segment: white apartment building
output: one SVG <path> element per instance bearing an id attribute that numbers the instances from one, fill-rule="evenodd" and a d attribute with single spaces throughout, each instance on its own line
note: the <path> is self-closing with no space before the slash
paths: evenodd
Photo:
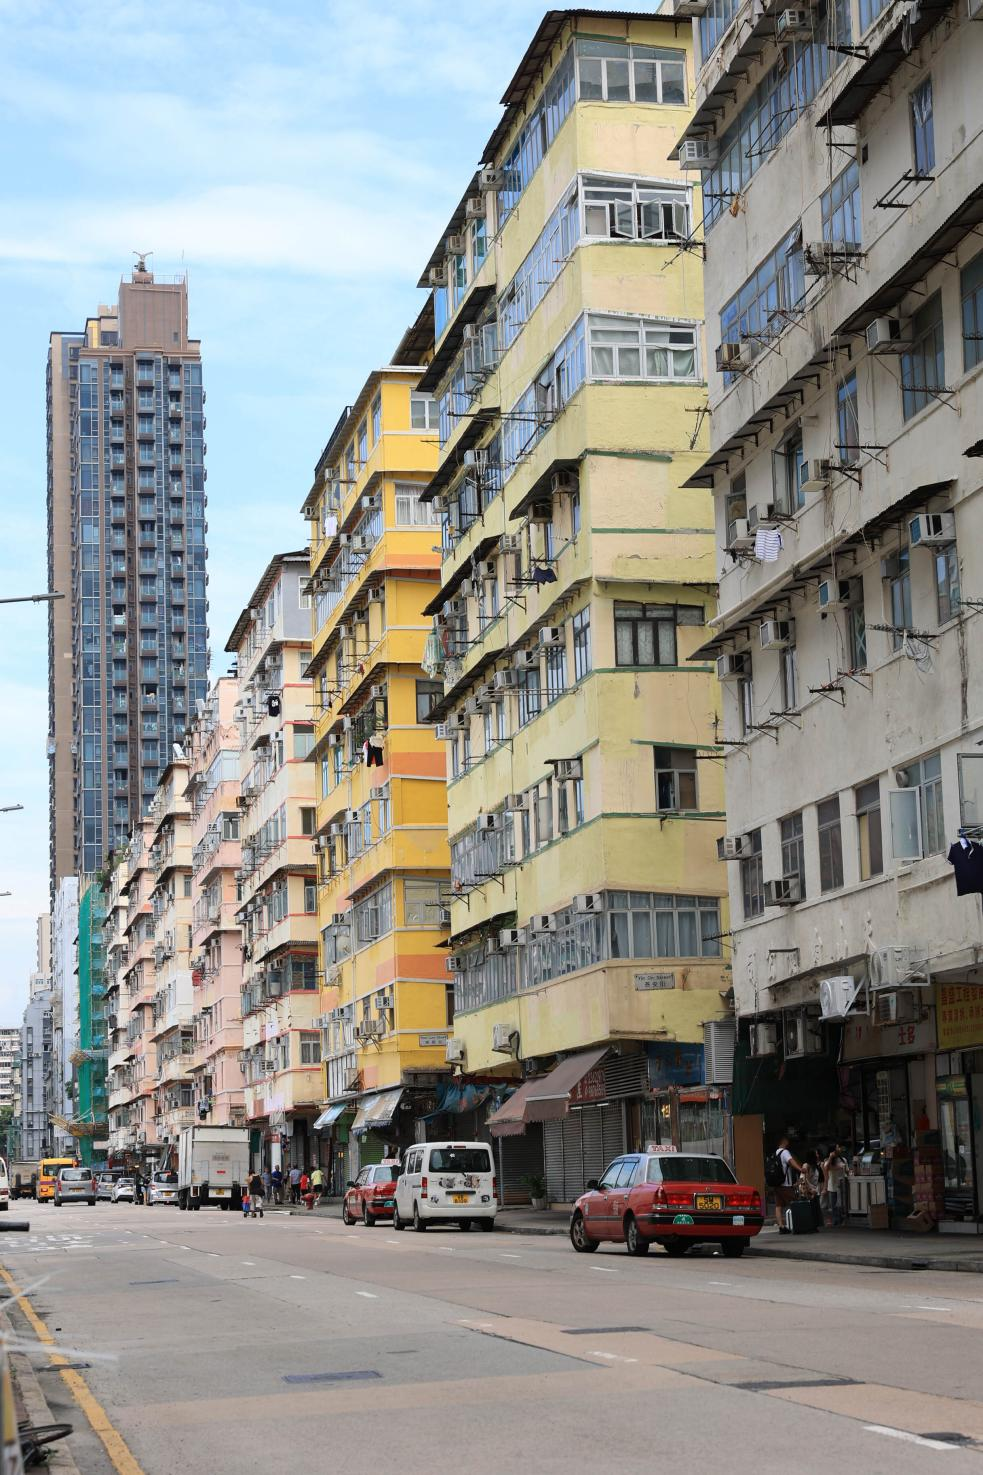
<path id="1" fill-rule="evenodd" d="M 21 1050 L 21 1028 L 0 1028 L 0 1110 L 7 1108 L 14 1109 L 16 1104 L 15 1100 L 18 1089 L 18 1074 Z"/>
<path id="2" fill-rule="evenodd" d="M 983 602 L 983 132 L 983 8 L 967 1 L 840 0 L 792 9 L 758 0 L 674 0 L 677 13 L 695 15 L 701 54 L 695 114 L 677 148 L 703 171 L 710 395 L 711 454 L 691 483 L 714 490 L 720 588 L 719 618 L 696 657 L 716 656 L 724 685 L 724 731 L 734 999 L 740 1026 L 734 1090 L 734 1115 L 761 1116 L 767 1140 L 789 1126 L 802 1146 L 835 1137 L 892 1157 L 881 1177 L 895 1220 L 921 1201 L 944 1226 L 978 1232 L 983 1224 L 983 1144 L 978 1127 L 983 1091 L 983 935 L 980 895 L 959 895 L 947 854 L 961 830 L 983 837 L 983 656 L 974 639 Z"/>
<path id="3" fill-rule="evenodd" d="M 53 1112 L 69 1120 L 74 1116 L 73 1095 L 73 1065 L 70 1057 L 75 1047 L 78 1028 L 78 995 L 77 962 L 79 883 L 76 876 L 67 876 L 59 880 L 55 889 L 51 920 L 51 945 L 52 983 L 56 1001 L 55 1014 L 55 1047 L 58 1057 L 55 1068 L 59 1077 L 54 1096 Z M 59 1151 L 74 1155 L 76 1140 L 59 1127 L 55 1127 L 55 1144 Z"/>

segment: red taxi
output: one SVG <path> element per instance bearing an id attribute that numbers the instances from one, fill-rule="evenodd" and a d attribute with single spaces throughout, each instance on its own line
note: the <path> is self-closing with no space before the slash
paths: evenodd
<path id="1" fill-rule="evenodd" d="M 393 1217 L 396 1181 L 400 1168 L 399 1160 L 386 1160 L 379 1164 L 363 1168 L 354 1182 L 348 1184 L 342 1207 L 343 1222 L 347 1225 L 352 1225 L 359 1219 L 368 1227 L 381 1219 Z"/>
<path id="2" fill-rule="evenodd" d="M 758 1188 L 739 1184 L 725 1161 L 719 1156 L 649 1148 L 644 1153 L 626 1154 L 613 1161 L 599 1181 L 591 1180 L 585 1193 L 575 1202 L 569 1233 L 575 1250 L 582 1253 L 595 1252 L 602 1242 L 624 1242 L 630 1254 L 645 1255 L 653 1242 L 660 1245 L 672 1256 L 682 1256 L 695 1243 L 718 1243 L 725 1256 L 738 1258 L 763 1225 L 763 1205 Z"/>

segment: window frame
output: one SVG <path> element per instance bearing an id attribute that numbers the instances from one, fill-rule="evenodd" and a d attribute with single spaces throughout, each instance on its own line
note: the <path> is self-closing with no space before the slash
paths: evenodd
<path id="1" fill-rule="evenodd" d="M 931 176 L 935 168 L 936 158 L 934 132 L 934 100 L 931 74 L 929 74 L 909 93 L 909 109 L 914 172 L 918 175 Z"/>
<path id="2" fill-rule="evenodd" d="M 746 922 L 763 915 L 765 910 L 765 890 L 764 885 L 762 835 L 761 828 L 748 832 L 749 850 L 739 860 L 743 917 Z"/>
<path id="3" fill-rule="evenodd" d="M 824 893 L 842 888 L 844 884 L 844 870 L 842 836 L 842 819 L 839 793 L 817 803 L 817 828 L 820 878 L 820 891 Z"/>
<path id="4" fill-rule="evenodd" d="M 858 872 L 860 881 L 870 880 L 884 873 L 884 839 L 880 779 L 876 777 L 854 788 L 855 815 L 857 826 Z"/>
<path id="5" fill-rule="evenodd" d="M 640 601 L 614 600 L 613 605 L 615 667 L 627 669 L 674 669 L 678 664 L 677 618 L 675 607 Z M 650 627 L 653 658 L 650 662 L 641 659 L 640 636 L 646 627 Z M 627 630 L 631 641 L 631 660 L 622 660 L 619 648 L 621 630 Z M 671 660 L 662 660 L 662 632 L 668 625 L 671 641 Z M 641 612 L 636 615 L 628 612 L 636 609 Z"/>
<path id="6" fill-rule="evenodd" d="M 698 763 L 693 749 L 659 745 L 653 748 L 654 763 L 656 811 L 661 813 L 672 812 L 699 812 L 699 794 Z M 673 802 L 663 803 L 662 780 L 667 780 L 671 790 L 670 798 Z M 689 787 L 681 781 L 686 778 L 691 779 L 691 802 L 685 802 L 684 787 Z"/>
<path id="7" fill-rule="evenodd" d="M 799 882 L 799 900 L 805 899 L 806 891 L 803 812 L 801 810 L 782 817 L 779 821 L 779 837 L 782 866 L 782 881 L 797 878 Z"/>

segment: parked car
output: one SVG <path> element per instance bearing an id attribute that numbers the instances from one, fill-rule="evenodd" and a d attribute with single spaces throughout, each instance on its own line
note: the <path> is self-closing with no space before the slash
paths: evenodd
<path id="1" fill-rule="evenodd" d="M 135 1202 L 135 1182 L 133 1178 L 125 1177 L 117 1180 L 113 1190 L 112 1199 L 113 1203 L 124 1201 Z"/>
<path id="2" fill-rule="evenodd" d="M 402 1171 L 397 1179 L 393 1217 L 393 1229 L 402 1230 L 410 1224 L 419 1232 L 432 1224 L 448 1222 L 459 1224 L 461 1230 L 470 1230 L 476 1222 L 486 1231 L 493 1231 L 497 1209 L 497 1187 L 491 1151 L 487 1144 L 478 1142 L 431 1142 L 411 1147 L 405 1152 Z"/>
<path id="3" fill-rule="evenodd" d="M 178 1204 L 178 1174 L 173 1171 L 159 1171 L 153 1173 L 147 1187 L 147 1201 L 150 1206 L 162 1203 Z"/>
<path id="4" fill-rule="evenodd" d="M 721 1157 L 670 1150 L 623 1155 L 611 1163 L 600 1180 L 589 1182 L 587 1191 L 575 1201 L 569 1232 L 574 1249 L 581 1253 L 594 1252 L 603 1241 L 625 1243 L 631 1255 L 645 1255 L 652 1243 L 662 1245 L 668 1254 L 681 1257 L 694 1243 L 718 1243 L 726 1256 L 738 1258 L 763 1225 L 763 1207 L 760 1193 L 756 1187 L 739 1184 L 726 1162 Z"/>
<path id="5" fill-rule="evenodd" d="M 55 1183 L 53 1197 L 54 1204 L 59 1207 L 68 1202 L 85 1202 L 91 1206 L 95 1206 L 97 1187 L 96 1179 L 91 1168 L 73 1166 L 60 1168 Z"/>
<path id="6" fill-rule="evenodd" d="M 97 1175 L 96 1194 L 98 1201 L 113 1201 L 114 1191 L 118 1179 L 113 1173 L 104 1172 Z"/>
<path id="7" fill-rule="evenodd" d="M 400 1166 L 398 1158 L 362 1169 L 354 1183 L 349 1183 L 343 1202 L 342 1217 L 345 1225 L 352 1225 L 360 1218 L 364 1225 L 371 1226 L 380 1219 L 392 1217 L 395 1205 L 395 1188 Z"/>

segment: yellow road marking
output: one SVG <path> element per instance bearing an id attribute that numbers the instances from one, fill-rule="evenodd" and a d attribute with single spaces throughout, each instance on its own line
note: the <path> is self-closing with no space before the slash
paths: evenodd
<path id="1" fill-rule="evenodd" d="M 104 1447 L 118 1475 L 146 1475 L 100 1402 L 94 1396 L 78 1372 L 65 1365 L 67 1358 L 60 1353 L 50 1352 L 51 1365 L 59 1370 L 61 1377 Z M 45 1323 L 16 1284 L 6 1268 L 0 1265 L 0 1275 L 13 1296 L 20 1298 L 18 1302 L 41 1343 L 50 1345 L 55 1341 Z"/>

